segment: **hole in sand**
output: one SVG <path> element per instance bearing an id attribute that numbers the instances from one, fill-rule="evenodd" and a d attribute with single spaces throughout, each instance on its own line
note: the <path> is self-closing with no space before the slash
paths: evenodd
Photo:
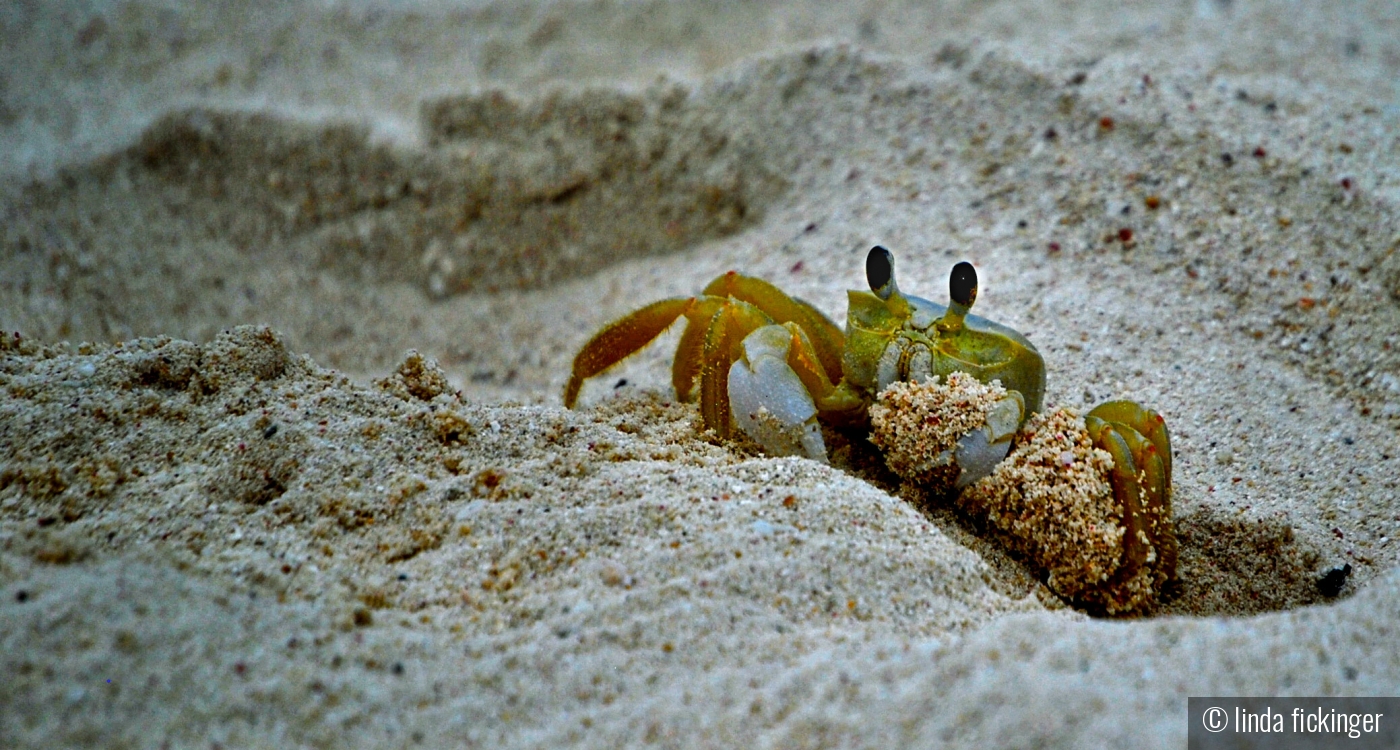
<path id="1" fill-rule="evenodd" d="M 1316 585 L 1325 563 L 1324 549 L 1281 520 L 1245 517 L 1202 506 L 1185 513 L 1178 512 L 1175 519 L 1179 546 L 1176 586 L 1158 612 L 1164 614 L 1215 615 L 1244 615 L 1299 607 L 1326 601 Z"/>

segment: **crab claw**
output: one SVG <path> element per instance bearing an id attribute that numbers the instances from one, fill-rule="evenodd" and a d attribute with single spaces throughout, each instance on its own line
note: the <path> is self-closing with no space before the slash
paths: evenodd
<path id="1" fill-rule="evenodd" d="M 738 427 L 772 456 L 799 455 L 826 462 L 826 450 L 817 419 L 817 410 L 810 392 L 788 362 L 793 333 L 781 325 L 767 325 L 754 330 L 741 343 L 743 354 L 731 367 L 727 378 L 731 412 Z"/>
<path id="2" fill-rule="evenodd" d="M 881 392 L 877 403 L 871 407 L 872 441 L 884 452 L 887 466 L 897 475 L 941 495 L 950 489 L 961 489 L 989 475 L 1009 453 L 1015 436 L 1026 414 L 1026 400 L 1021 392 L 1003 389 L 999 384 L 983 384 L 967 373 L 953 372 L 943 384 L 936 378 L 921 382 L 895 382 Z"/>
<path id="3" fill-rule="evenodd" d="M 940 467 L 949 467 L 953 478 L 953 489 L 959 490 L 989 475 L 1010 451 L 1014 436 L 1025 412 L 1024 398 L 1018 391 L 1009 391 L 992 405 L 985 422 L 970 429 L 958 439 L 955 445 L 939 453 L 930 460 L 911 468 L 919 475 L 931 475 Z"/>
<path id="4" fill-rule="evenodd" d="M 1009 391 L 990 408 L 985 424 L 974 428 L 960 439 L 951 456 L 960 470 L 954 484 L 955 489 L 959 490 L 991 474 L 993 470 L 1009 453 L 1013 438 L 1025 414 L 1025 399 L 1019 391 Z"/>

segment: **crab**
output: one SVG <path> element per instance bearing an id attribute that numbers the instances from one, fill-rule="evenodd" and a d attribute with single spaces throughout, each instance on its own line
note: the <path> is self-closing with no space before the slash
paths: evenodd
<path id="1" fill-rule="evenodd" d="M 970 313 L 978 292 L 977 274 L 969 262 L 956 263 L 950 275 L 948 307 L 900 292 L 895 281 L 893 253 L 876 245 L 866 256 L 867 290 L 849 290 L 847 324 L 844 332 L 815 307 L 762 280 L 731 271 L 714 279 L 698 296 L 656 301 L 604 326 L 578 353 L 562 397 L 566 407 L 574 408 L 583 383 L 646 346 L 683 316 L 687 322 L 673 359 L 672 380 L 678 398 L 686 402 L 698 396 L 703 424 L 723 439 L 742 431 L 769 453 L 828 460 L 820 423 L 843 429 L 870 426 L 870 409 L 897 382 L 960 384 L 966 376 L 993 386 L 981 411 L 960 407 L 953 420 L 975 422 L 949 448 L 941 441 L 914 465 L 887 454 L 891 469 L 904 478 L 936 476 L 948 480 L 937 492 L 974 490 L 994 473 L 1020 438 L 1022 456 L 1034 432 L 1026 421 L 1041 410 L 1045 387 L 1045 363 L 1034 345 L 1018 331 Z M 1112 460 L 1104 478 L 1111 496 L 1103 522 L 1122 531 L 1106 564 L 1091 567 L 1095 532 L 1057 553 L 1064 545 L 1043 546 L 1040 531 L 1023 529 L 1028 507 L 1000 520 L 1001 531 L 1030 536 L 1030 556 L 1048 567 L 1094 573 L 1082 588 L 1062 594 L 1106 608 L 1109 613 L 1137 611 L 1149 605 L 1175 570 L 1176 543 L 1171 521 L 1171 450 L 1168 430 L 1161 414 L 1131 401 L 1110 401 L 1094 408 L 1080 421 L 1085 440 Z M 1061 408 L 1053 418 L 1078 420 Z M 1012 488 L 1011 508 L 1023 490 Z"/>
<path id="2" fill-rule="evenodd" d="M 564 406 L 574 408 L 583 383 L 645 347 L 683 316 L 687 322 L 673 358 L 672 381 L 677 397 L 686 402 L 698 395 L 703 424 L 722 438 L 733 437 L 736 427 L 772 455 L 802 455 L 825 462 L 827 456 L 820 421 L 840 428 L 868 425 L 868 408 L 892 382 L 926 380 L 962 371 L 985 383 L 999 381 L 1007 395 L 991 409 L 985 424 L 969 432 L 944 459 L 958 466 L 957 486 L 965 486 L 988 474 L 1009 451 L 1016 432 L 1042 405 L 1046 378 L 1043 358 L 1027 338 L 1011 328 L 970 313 L 978 292 L 977 272 L 969 262 L 956 263 L 950 274 L 948 306 L 902 293 L 896 284 L 893 253 L 878 245 L 868 252 L 865 271 L 869 290 L 849 290 L 846 332 L 813 305 L 788 295 L 765 280 L 730 271 L 717 277 L 698 296 L 658 300 L 606 325 L 580 349 L 563 392 Z M 1170 447 L 1166 427 L 1159 414 L 1130 401 L 1102 404 L 1085 419 L 1094 442 L 1114 458 L 1111 480 L 1130 518 L 1138 505 L 1160 506 L 1170 489 Z"/>

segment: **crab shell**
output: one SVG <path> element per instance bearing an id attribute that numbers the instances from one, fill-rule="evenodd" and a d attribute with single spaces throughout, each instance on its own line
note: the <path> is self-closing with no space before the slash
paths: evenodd
<path id="1" fill-rule="evenodd" d="M 1040 411 L 1046 382 L 1044 361 L 1034 345 L 1018 331 L 968 312 L 977 297 L 977 279 L 971 264 L 958 263 L 950 278 L 950 307 L 921 298 L 901 294 L 895 285 L 892 253 L 877 245 L 867 257 L 867 274 L 872 291 L 854 290 L 848 291 L 848 318 L 842 363 L 846 384 L 864 390 L 871 398 L 894 381 L 920 381 L 964 371 L 985 384 L 998 379 L 1006 390 L 1019 392 L 1025 401 L 1025 417 Z"/>

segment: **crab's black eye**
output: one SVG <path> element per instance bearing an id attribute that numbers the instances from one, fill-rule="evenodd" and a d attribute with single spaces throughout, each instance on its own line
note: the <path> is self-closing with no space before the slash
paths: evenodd
<path id="1" fill-rule="evenodd" d="M 868 282 L 872 292 L 882 300 L 888 300 L 894 288 L 892 283 L 893 275 L 893 254 L 882 246 L 875 246 L 870 251 L 867 257 L 866 268 Z"/>
<path id="2" fill-rule="evenodd" d="M 964 261 L 955 265 L 950 276 L 950 296 L 954 302 L 967 307 L 971 307 L 975 301 L 977 295 L 978 283 L 977 276 L 972 264 Z"/>

